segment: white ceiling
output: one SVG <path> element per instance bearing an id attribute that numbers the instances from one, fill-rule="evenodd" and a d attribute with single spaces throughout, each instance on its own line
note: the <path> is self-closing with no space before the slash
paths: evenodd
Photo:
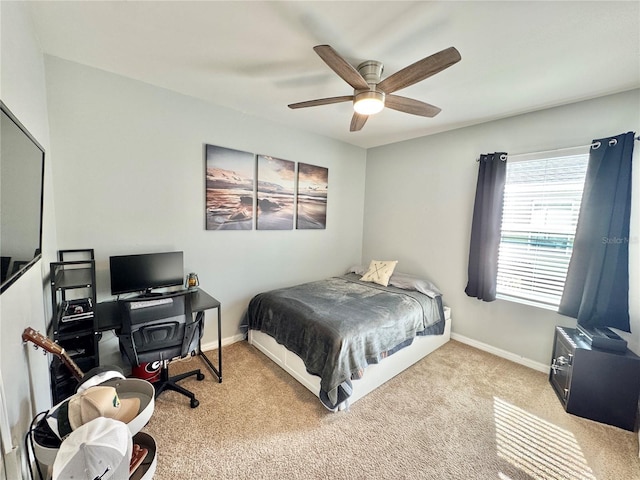
<path id="1" fill-rule="evenodd" d="M 587 1 L 435 2 L 365 1 L 333 2 L 108 1 L 35 1 L 29 3 L 39 41 L 45 53 L 120 74 L 297 129 L 306 130 L 366 148 L 640 87 L 640 1 Z M 312 46 L 328 43 L 355 66 L 368 58 L 385 63 L 383 78 L 420 59 L 453 45 L 460 51 L 463 60 L 444 71 L 397 93 L 439 106 L 443 111 L 432 120 L 387 109 L 370 119 L 360 132 L 348 132 L 352 109 L 350 102 L 293 110 L 287 104 L 311 99 L 352 94 L 352 88 L 335 74 L 313 51 Z"/>

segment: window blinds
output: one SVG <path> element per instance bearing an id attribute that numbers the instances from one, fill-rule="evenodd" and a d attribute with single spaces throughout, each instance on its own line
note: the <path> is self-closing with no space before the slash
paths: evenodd
<path id="1" fill-rule="evenodd" d="M 562 294 L 572 251 L 589 154 L 508 162 L 507 169 L 498 263 L 497 288 L 498 296 L 550 308 L 558 307 Z"/>

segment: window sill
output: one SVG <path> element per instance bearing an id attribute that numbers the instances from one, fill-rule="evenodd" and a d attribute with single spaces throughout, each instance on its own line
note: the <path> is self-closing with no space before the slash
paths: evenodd
<path id="1" fill-rule="evenodd" d="M 518 303 L 526 305 L 544 309 L 556 312 L 558 311 L 558 306 L 554 305 L 546 304 L 541 302 L 537 302 L 533 300 L 516 297 L 502 294 L 497 294 L 496 297 L 498 299 L 507 301 L 515 303 Z"/>

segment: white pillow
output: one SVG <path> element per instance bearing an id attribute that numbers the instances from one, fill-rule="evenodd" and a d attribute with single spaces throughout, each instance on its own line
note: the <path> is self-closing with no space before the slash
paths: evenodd
<path id="1" fill-rule="evenodd" d="M 367 271 L 360 279 L 362 281 L 374 282 L 383 286 L 388 286 L 389 280 L 398 262 L 399 261 L 384 261 L 372 260 Z"/>
<path id="2" fill-rule="evenodd" d="M 399 288 L 410 290 L 414 290 L 429 296 L 430 298 L 434 298 L 439 295 L 442 295 L 437 286 L 427 280 L 411 275 L 398 272 L 394 272 L 389 281 L 389 285 Z"/>

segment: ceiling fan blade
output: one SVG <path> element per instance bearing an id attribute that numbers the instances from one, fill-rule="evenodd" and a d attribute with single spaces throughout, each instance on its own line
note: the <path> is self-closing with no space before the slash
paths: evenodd
<path id="1" fill-rule="evenodd" d="M 377 88 L 388 94 L 407 87 L 425 79 L 445 69 L 461 60 L 461 56 L 457 49 L 452 46 L 437 53 L 427 57 L 395 73 L 378 83 Z"/>
<path id="2" fill-rule="evenodd" d="M 369 85 L 356 69 L 341 56 L 329 45 L 318 45 L 313 48 L 316 52 L 331 69 L 356 90 L 364 90 L 369 89 Z"/>
<path id="3" fill-rule="evenodd" d="M 427 117 L 433 117 L 440 113 L 441 109 L 435 106 L 417 100 L 396 95 L 387 95 L 385 99 L 385 106 L 392 109 L 406 113 Z"/>
<path id="4" fill-rule="evenodd" d="M 368 119 L 369 116 L 367 115 L 360 114 L 356 112 L 354 112 L 351 122 L 350 127 L 350 131 L 352 132 L 361 130 L 365 124 Z"/>
<path id="5" fill-rule="evenodd" d="M 347 96 L 332 97 L 326 98 L 313 100 L 289 104 L 288 107 L 292 109 L 310 107 L 331 104 L 335 103 L 339 103 L 353 100 L 353 95 L 349 95 Z"/>

